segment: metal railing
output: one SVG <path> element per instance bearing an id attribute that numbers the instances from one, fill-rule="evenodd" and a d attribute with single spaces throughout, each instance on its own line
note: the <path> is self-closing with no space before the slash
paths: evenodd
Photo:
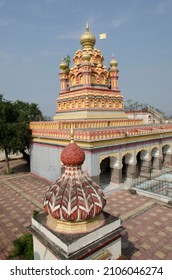
<path id="1" fill-rule="evenodd" d="M 171 168 L 168 168 L 168 171 L 165 173 L 159 174 L 158 177 L 154 178 L 153 177 L 153 169 L 151 169 L 147 176 L 139 176 L 135 179 L 134 179 L 131 187 L 134 188 L 135 188 L 149 192 L 165 196 L 172 198 L 172 176 Z M 171 179 L 167 181 L 159 178 L 161 176 L 166 174 L 170 174 L 168 175 L 171 176 Z"/>

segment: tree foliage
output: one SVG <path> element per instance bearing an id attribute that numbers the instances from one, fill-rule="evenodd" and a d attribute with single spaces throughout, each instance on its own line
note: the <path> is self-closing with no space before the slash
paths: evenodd
<path id="1" fill-rule="evenodd" d="M 29 148 L 30 137 L 31 137 L 29 129 L 29 125 L 30 121 L 39 121 L 43 120 L 43 116 L 37 104 L 33 103 L 23 102 L 18 100 L 14 102 L 9 101 L 4 99 L 2 94 L 0 96 L 0 149 L 5 151 L 6 162 L 7 166 L 7 173 L 11 172 L 10 171 L 8 156 L 11 153 L 18 153 L 18 152 L 22 153 L 26 160 L 29 161 L 29 154 L 26 152 Z"/>
<path id="2" fill-rule="evenodd" d="M 71 59 L 69 55 L 67 55 L 64 59 L 64 60 L 68 65 L 68 67 L 70 67 Z"/>
<path id="3" fill-rule="evenodd" d="M 19 259 L 32 260 L 34 259 L 33 244 L 33 236 L 30 234 L 24 234 L 24 235 L 17 239 L 13 241 L 14 249 L 12 253 L 7 257 L 10 259 Z"/>
<path id="4" fill-rule="evenodd" d="M 147 103 L 141 103 L 137 101 L 133 101 L 132 99 L 128 99 L 127 101 L 126 99 L 125 105 L 125 107 L 124 105 L 126 111 L 130 111 L 135 110 L 133 111 L 142 110 L 148 110 L 148 108 L 155 110 L 162 114 L 164 117 L 165 115 L 166 114 L 159 109 L 152 106 Z"/>

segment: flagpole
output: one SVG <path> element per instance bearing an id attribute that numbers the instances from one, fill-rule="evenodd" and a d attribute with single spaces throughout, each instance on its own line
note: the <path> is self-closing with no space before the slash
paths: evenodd
<path id="1" fill-rule="evenodd" d="M 102 33 L 100 34 L 99 35 L 99 40 L 106 40 L 106 45 L 105 43 L 106 50 L 105 48 L 106 52 L 106 57 L 105 62 L 107 69 L 108 69 L 110 61 L 109 52 L 108 37 L 106 33 Z M 108 60 L 109 58 L 109 62 Z"/>

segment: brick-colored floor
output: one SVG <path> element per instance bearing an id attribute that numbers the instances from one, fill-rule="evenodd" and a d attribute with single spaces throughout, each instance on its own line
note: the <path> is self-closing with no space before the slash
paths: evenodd
<path id="1" fill-rule="evenodd" d="M 107 197 L 107 204 L 105 210 L 110 213 L 120 217 L 123 225 L 126 229 L 122 237 L 122 254 L 131 260 L 144 259 L 172 259 L 172 208 L 162 203 L 143 196 L 132 195 L 128 190 L 122 190 L 124 191 L 115 192 Z M 0 259 L 5 259 L 13 248 L 12 241 L 28 231 L 27 227 L 29 226 L 32 214 L 34 210 L 42 210 L 42 203 L 44 194 L 47 189 L 49 184 L 43 180 L 37 178 L 29 173 L 22 160 L 12 161 L 11 165 L 17 173 L 10 175 L 3 175 L 4 163 L 0 162 L 0 242 Z"/>

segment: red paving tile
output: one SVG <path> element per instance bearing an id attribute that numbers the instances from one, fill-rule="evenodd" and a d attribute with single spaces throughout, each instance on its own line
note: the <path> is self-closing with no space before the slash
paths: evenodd
<path id="1" fill-rule="evenodd" d="M 172 208 L 165 206 L 161 203 L 157 202 L 145 209 L 137 213 L 137 208 L 152 201 L 150 198 L 142 196 L 133 195 L 127 190 L 122 191 L 116 192 L 107 197 L 107 203 L 105 211 L 117 216 L 125 215 L 130 212 L 135 214 L 123 221 L 123 225 L 126 229 L 126 230 L 122 237 L 122 254 L 124 255 L 129 259 L 135 260 L 144 259 L 172 259 Z M 15 166 L 13 161 L 13 165 L 18 171 L 18 173 L 8 176 L 0 175 L 0 186 L 1 190 L 0 199 L 0 259 L 5 259 L 13 248 L 12 241 L 28 231 L 28 227 L 30 223 L 32 214 L 34 210 L 39 210 L 39 205 L 42 205 L 44 194 L 48 187 L 48 183 L 34 176 L 27 172 L 23 172 Z M 22 166 L 22 162 L 21 160 L 17 162 Z M 28 195 L 28 197 L 22 195 L 23 193 Z"/>

